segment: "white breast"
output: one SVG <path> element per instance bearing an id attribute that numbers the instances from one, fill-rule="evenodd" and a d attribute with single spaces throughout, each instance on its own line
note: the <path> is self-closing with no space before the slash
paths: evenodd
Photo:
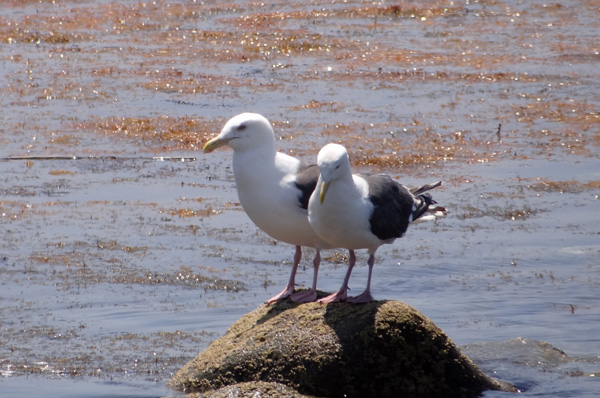
<path id="1" fill-rule="evenodd" d="M 252 221 L 262 230 L 274 239 L 295 245 L 323 248 L 330 248 L 327 244 L 319 238 L 308 222 L 307 211 L 301 208 L 298 198 L 299 191 L 294 184 L 295 180 L 294 175 L 298 168 L 300 163 L 297 159 L 281 154 L 277 154 L 276 161 L 265 159 L 250 159 L 246 156 L 234 153 L 233 162 L 233 169 L 241 205 Z"/>
<path id="2" fill-rule="evenodd" d="M 312 226 L 319 236 L 334 246 L 354 250 L 366 248 L 371 250 L 375 249 L 382 243 L 375 235 L 371 233 L 369 219 L 374 207 L 368 199 L 368 187 L 365 180 L 355 175 L 352 183 L 335 180 L 331 183 L 324 202 L 321 204 L 318 195 L 312 195 L 309 205 L 309 221 Z"/>

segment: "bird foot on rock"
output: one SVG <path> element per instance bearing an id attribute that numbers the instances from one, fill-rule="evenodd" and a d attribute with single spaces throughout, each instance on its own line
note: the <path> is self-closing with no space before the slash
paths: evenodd
<path id="1" fill-rule="evenodd" d="M 286 298 L 292 294 L 294 290 L 294 286 L 288 284 L 281 293 L 269 299 L 266 303 L 268 305 L 283 299 Z"/>
<path id="2" fill-rule="evenodd" d="M 342 289 L 344 290 L 339 290 L 336 292 L 323 298 L 318 300 L 319 303 L 333 303 L 343 301 L 347 299 L 346 289 Z"/>
<path id="3" fill-rule="evenodd" d="M 357 296 L 352 297 L 348 297 L 346 300 L 347 302 L 355 304 L 360 303 L 368 303 L 374 301 L 374 299 L 370 292 L 370 291 L 367 290 L 361 294 Z"/>
<path id="4" fill-rule="evenodd" d="M 306 290 L 308 291 L 303 291 L 295 293 L 290 296 L 291 300 L 296 303 L 301 303 L 314 302 L 317 298 L 317 292 L 313 290 Z"/>

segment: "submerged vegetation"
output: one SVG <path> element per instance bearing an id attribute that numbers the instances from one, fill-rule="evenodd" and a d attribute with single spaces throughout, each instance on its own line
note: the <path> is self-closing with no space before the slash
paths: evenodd
<path id="1" fill-rule="evenodd" d="M 405 3 L 394 5 L 352 3 L 342 7 L 316 7 L 312 9 L 295 4 L 283 11 L 273 7 L 265 9 L 254 3 L 211 5 L 198 2 L 186 3 L 101 3 L 75 7 L 73 3 L 48 4 L 33 2 L 7 2 L 0 29 L 0 41 L 9 45 L 3 59 L 12 78 L 10 84 L 0 90 L 13 98 L 12 104 L 24 112 L 31 106 L 52 111 L 55 102 L 87 107 L 109 106 L 115 103 L 126 104 L 156 95 L 165 96 L 175 104 L 190 105 L 184 117 L 163 112 L 158 116 L 119 114 L 116 108 L 99 116 L 90 109 L 61 117 L 53 123 L 25 123 L 15 120 L 6 127 L 12 131 L 32 131 L 46 141 L 53 151 L 85 147 L 94 134 L 106 134 L 117 139 L 141 140 L 147 151 L 197 150 L 231 113 L 220 111 L 218 117 L 202 114 L 205 103 L 213 101 L 244 101 L 247 97 L 282 95 L 301 83 L 301 92 L 316 84 L 353 90 L 360 88 L 378 92 L 396 102 L 394 91 L 410 97 L 414 87 L 423 87 L 425 96 L 434 100 L 439 94 L 426 92 L 431 84 L 457 88 L 445 99 L 438 99 L 436 108 L 418 106 L 411 112 L 398 114 L 387 122 L 374 126 L 368 102 L 341 96 L 329 101 L 319 95 L 287 99 L 283 105 L 293 123 L 270 116 L 283 136 L 302 134 L 308 148 L 320 145 L 324 136 L 356 148 L 355 137 L 361 137 L 359 153 L 353 156 L 356 164 L 378 169 L 443 162 L 479 162 L 508 157 L 528 147 L 549 154 L 559 150 L 576 155 L 594 156 L 600 146 L 598 130 L 600 115 L 595 104 L 569 95 L 573 88 L 584 85 L 586 80 L 554 71 L 545 74 L 546 60 L 525 50 L 532 46 L 547 48 L 557 63 L 584 64 L 600 58 L 597 41 L 580 41 L 571 35 L 561 35 L 560 46 L 528 29 L 513 31 L 509 24 L 525 27 L 535 23 L 539 16 L 568 25 L 576 17 L 570 7 L 467 7 L 448 2 Z M 499 52 L 494 40 L 498 31 L 510 32 L 521 45 Z M 330 122 L 298 123 L 306 112 L 333 112 Z M 406 24 L 418 26 L 421 36 L 409 36 L 404 40 L 391 40 L 394 31 L 404 31 Z M 488 102 L 493 114 L 478 115 Z M 353 120 L 367 120 L 358 124 L 346 123 L 349 110 Z M 499 124 L 505 126 L 496 141 L 494 132 Z M 479 32 L 479 37 L 465 37 L 466 30 Z M 581 6 L 593 14 L 594 8 L 586 3 Z M 5 133 L 3 140 L 13 142 Z"/>

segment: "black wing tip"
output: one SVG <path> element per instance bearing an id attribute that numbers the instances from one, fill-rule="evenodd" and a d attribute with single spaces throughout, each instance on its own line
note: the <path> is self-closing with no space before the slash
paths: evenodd
<path id="1" fill-rule="evenodd" d="M 438 182 L 423 185 L 421 186 L 413 187 L 409 188 L 409 190 L 413 195 L 418 196 L 426 192 L 436 188 L 442 185 L 444 181 L 436 181 Z"/>

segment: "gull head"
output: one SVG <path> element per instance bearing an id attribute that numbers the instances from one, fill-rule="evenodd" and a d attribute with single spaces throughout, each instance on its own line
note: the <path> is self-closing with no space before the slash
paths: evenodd
<path id="1" fill-rule="evenodd" d="M 320 173 L 320 191 L 319 193 L 320 203 L 323 204 L 328 190 L 330 186 L 334 181 L 351 174 L 349 158 L 346 148 L 342 145 L 330 143 L 323 147 L 320 151 L 317 158 L 317 163 Z"/>
<path id="2" fill-rule="evenodd" d="M 209 153 L 220 147 L 228 145 L 235 151 L 241 151 L 248 150 L 263 146 L 267 143 L 273 147 L 275 138 L 273 129 L 270 123 L 266 118 L 259 114 L 253 113 L 243 113 L 230 118 L 222 129 L 219 135 L 207 142 L 203 148 L 203 153 Z"/>

